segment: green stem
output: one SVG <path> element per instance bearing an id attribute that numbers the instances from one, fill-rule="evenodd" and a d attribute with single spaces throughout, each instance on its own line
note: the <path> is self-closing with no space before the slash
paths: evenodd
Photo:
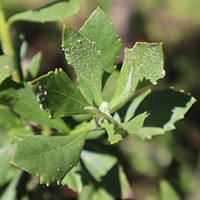
<path id="1" fill-rule="evenodd" d="M 4 53 L 4 54 L 12 56 L 16 64 L 16 69 L 17 73 L 12 75 L 14 76 L 13 78 L 18 82 L 22 82 L 22 76 L 23 78 L 21 67 L 19 63 L 15 52 L 14 49 L 11 38 L 10 32 L 10 28 L 8 24 L 6 24 L 5 14 L 4 16 L 4 14 L 2 5 L 0 3 L 0 22 L 1 20 L 0 29 L 0 37 L 2 45 L 2 49 Z"/>

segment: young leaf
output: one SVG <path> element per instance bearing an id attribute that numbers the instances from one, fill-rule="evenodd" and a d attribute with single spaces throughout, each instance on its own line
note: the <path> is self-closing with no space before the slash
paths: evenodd
<path id="1" fill-rule="evenodd" d="M 13 58 L 11 56 L 3 55 L 1 56 L 0 57 L 0 73 L 1 71 L 0 76 L 0 83 L 6 78 L 10 76 L 15 69 L 15 64 Z"/>
<path id="2" fill-rule="evenodd" d="M 138 115 L 130 121 L 125 123 L 122 123 L 122 126 L 129 134 L 133 134 L 140 130 L 143 126 L 146 115 L 146 112 L 143 113 Z"/>
<path id="3" fill-rule="evenodd" d="M 121 41 L 118 37 L 113 26 L 113 25 L 103 11 L 99 8 L 97 8 L 88 19 L 84 25 L 80 30 L 81 35 L 82 34 L 90 40 L 94 42 L 95 42 L 97 49 L 100 50 L 101 58 L 100 57 L 102 64 L 103 68 L 106 72 L 111 73 L 114 71 L 115 67 L 115 62 L 118 56 L 118 54 L 121 48 Z"/>
<path id="4" fill-rule="evenodd" d="M 8 79 L 5 79 L 0 86 L 0 104 L 3 104 L 11 107 L 14 111 L 16 113 L 23 117 L 25 119 L 31 122 L 35 122 L 39 124 L 39 125 L 46 126 L 57 129 L 58 130 L 63 133 L 68 133 L 69 129 L 65 123 L 60 119 L 49 119 L 47 113 L 41 110 L 34 94 L 30 87 L 26 83 L 22 84 L 19 84 L 12 81 Z"/>
<path id="5" fill-rule="evenodd" d="M 110 155 L 98 153 L 93 152 L 84 150 L 81 154 L 81 158 L 85 166 L 91 175 L 99 182 L 101 181 L 102 177 L 106 175 L 111 168 L 115 165 L 117 161 L 116 158 Z"/>
<path id="6" fill-rule="evenodd" d="M 63 32 L 63 39 L 62 46 L 65 53 L 66 58 L 69 64 L 70 64 L 75 68 L 78 78 L 80 77 L 82 82 L 85 84 L 81 84 L 85 92 L 86 97 L 84 98 L 89 99 L 88 102 L 92 102 L 94 98 L 94 100 L 97 105 L 100 105 L 102 101 L 101 86 L 102 88 L 102 76 L 103 72 L 102 65 L 100 58 L 100 53 L 97 48 L 94 42 L 92 42 L 88 39 L 79 33 L 65 26 Z M 87 91 L 88 89 L 91 90 L 88 95 Z M 93 94 L 92 100 L 91 97 L 91 91 Z"/>
<path id="7" fill-rule="evenodd" d="M 10 25 L 15 22 L 18 21 L 24 21 L 39 22 L 43 22 L 41 23 L 47 22 L 60 21 L 71 15 L 76 14 L 79 10 L 79 4 L 80 0 L 65 0 L 63 1 L 56 1 L 42 8 L 34 10 L 31 10 L 20 13 L 14 15 L 9 18 L 7 23 Z"/>
<path id="8" fill-rule="evenodd" d="M 41 76 L 32 83 L 34 90 L 37 95 L 37 99 L 43 109 L 46 110 L 51 118 L 58 118 L 66 116 L 70 116 L 72 115 L 88 113 L 89 112 L 84 109 L 84 107 L 88 106 L 88 103 L 84 98 L 77 87 L 74 85 L 65 72 L 61 69 L 59 69 L 54 72 L 50 72 L 46 75 Z"/>
<path id="9" fill-rule="evenodd" d="M 146 111 L 147 111 L 147 116 L 144 122 L 144 126 L 139 131 L 134 134 L 143 139 L 147 138 L 149 139 L 155 135 L 163 134 L 168 131 L 175 129 L 174 123 L 179 120 L 183 118 L 185 114 L 196 100 L 192 97 L 183 93 L 184 92 L 175 91 L 172 89 L 169 89 L 160 91 L 158 90 L 152 91 L 148 90 L 145 94 L 137 97 L 130 106 L 128 110 L 129 116 L 130 119 L 130 114 L 132 110 L 132 116 L 135 116 Z"/>
<path id="10" fill-rule="evenodd" d="M 105 121 L 102 123 L 102 127 L 106 129 L 108 136 L 108 140 L 110 143 L 111 144 L 117 143 L 118 142 L 122 140 L 123 140 L 124 137 L 128 135 L 128 132 L 124 129 L 119 127 L 112 123 L 109 123 Z"/>
<path id="11" fill-rule="evenodd" d="M 82 134 L 77 134 L 69 136 L 36 136 L 22 137 L 17 141 L 17 145 L 11 163 L 16 166 L 30 173 L 35 174 L 40 177 L 40 183 L 49 185 L 52 182 L 56 180 L 58 185 L 63 178 L 70 170 L 73 166 L 77 165 L 81 152 L 85 142 L 85 132 L 80 133 Z"/>
<path id="12" fill-rule="evenodd" d="M 135 91 L 150 84 L 156 84 L 158 79 L 164 77 L 165 73 L 163 69 L 163 60 L 162 43 L 145 43 L 137 42 L 132 49 L 125 48 L 125 57 L 123 65 L 121 70 L 117 87 L 115 94 L 110 104 L 111 111 L 115 109 L 115 108 L 120 106 L 127 101 L 129 97 L 133 95 Z"/>

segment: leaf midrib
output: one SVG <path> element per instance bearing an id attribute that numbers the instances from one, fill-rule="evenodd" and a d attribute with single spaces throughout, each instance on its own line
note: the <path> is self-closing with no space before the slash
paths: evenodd
<path id="1" fill-rule="evenodd" d="M 68 148 L 73 145 L 79 140 L 83 138 L 85 135 L 86 131 L 84 132 L 78 137 L 70 143 L 66 144 L 65 146 L 59 147 L 50 151 L 43 153 L 35 155 L 32 155 L 25 158 L 28 159 L 35 157 L 40 157 L 42 155 L 46 155 L 60 151 L 65 150 L 63 149 Z M 22 142 L 23 142 L 23 140 L 19 141 Z M 44 143 L 47 144 L 49 143 Z M 68 137 L 67 135 L 66 137 Z"/>

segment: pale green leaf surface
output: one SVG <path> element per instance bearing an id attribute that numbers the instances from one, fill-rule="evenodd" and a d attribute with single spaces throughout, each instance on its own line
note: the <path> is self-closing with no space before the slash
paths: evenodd
<path id="1" fill-rule="evenodd" d="M 19 183 L 20 179 L 22 175 L 22 171 L 18 170 L 13 177 L 13 180 L 11 181 L 3 192 L 3 193 L 0 194 L 0 199 L 3 200 L 17 200 L 17 189 L 16 189 Z"/>
<path id="2" fill-rule="evenodd" d="M 70 1 L 64 0 L 66 1 L 56 1 L 42 8 L 34 10 L 31 10 L 16 14 L 10 17 L 7 22 L 9 25 L 17 21 L 22 21 L 41 22 L 43 23 L 46 22 L 61 21 L 67 17 L 77 13 L 79 10 L 79 4 L 80 0 L 68 0 Z"/>
<path id="3" fill-rule="evenodd" d="M 35 54 L 28 65 L 28 73 L 27 80 L 32 80 L 30 79 L 36 78 L 37 75 L 39 71 L 40 67 L 40 65 L 42 57 L 41 52 L 37 52 L 39 53 Z"/>
<path id="4" fill-rule="evenodd" d="M 85 184 L 79 196 L 79 200 L 92 199 L 98 199 L 101 195 L 102 199 L 133 199 L 133 192 L 127 180 L 127 178 L 121 166 L 117 163 L 115 163 L 112 167 L 102 178 L 100 183 L 98 182 L 91 181 L 88 176 L 84 177 L 87 178 L 82 180 Z"/>
<path id="5" fill-rule="evenodd" d="M 106 175 L 110 169 L 114 166 L 117 161 L 115 157 L 111 156 L 111 155 L 94 152 L 89 151 L 85 150 L 81 152 L 81 158 L 85 166 L 91 175 L 99 182 L 101 181 L 102 177 Z"/>
<path id="6" fill-rule="evenodd" d="M 40 183 L 49 184 L 54 181 L 57 181 L 57 184 L 59 184 L 66 174 L 78 163 L 81 152 L 85 142 L 85 132 L 70 136 L 39 136 L 21 137 L 17 142 L 16 149 L 13 156 L 12 160 L 12 164 L 30 173 L 35 175 L 40 176 Z"/>
<path id="7" fill-rule="evenodd" d="M 167 89 L 165 90 L 158 90 L 152 91 L 148 90 L 144 95 L 139 96 L 133 101 L 128 110 L 127 118 L 131 118 L 131 111 L 132 113 L 132 117 L 144 112 L 147 112 L 147 117 L 145 118 L 144 125 L 139 131 L 134 134 L 143 139 L 147 138 L 149 139 L 155 135 L 163 134 L 168 131 L 175 129 L 174 123 L 183 118 L 185 114 L 196 100 L 192 97 L 182 92 L 171 89 Z"/>
<path id="8" fill-rule="evenodd" d="M 60 119 L 49 119 L 47 113 L 41 110 L 34 94 L 30 87 L 26 83 L 22 84 L 19 84 L 7 79 L 1 84 L 0 89 L 0 104 L 3 104 L 11 107 L 14 111 L 25 119 L 31 122 L 35 122 L 40 125 L 49 127 L 54 128 L 63 133 L 68 133 L 69 129 L 65 123 Z"/>
<path id="9" fill-rule="evenodd" d="M 122 126 L 129 134 L 133 134 L 140 130 L 143 126 L 146 115 L 145 111 L 144 113 L 138 115 L 134 118 L 128 122 L 122 123 Z"/>
<path id="10" fill-rule="evenodd" d="M 97 49 L 100 50 L 101 57 L 100 57 L 103 67 L 103 68 L 106 72 L 110 73 L 114 72 L 116 59 L 118 58 L 118 54 L 121 48 L 121 41 L 118 37 L 115 30 L 113 25 L 103 11 L 99 8 L 97 8 L 91 15 L 80 30 L 80 34 L 81 33 L 90 40 L 94 42 L 95 42 Z"/>
<path id="11" fill-rule="evenodd" d="M 54 72 L 50 72 L 47 74 L 42 76 L 35 80 L 32 84 L 34 91 L 37 95 L 37 99 L 41 106 L 41 108 L 48 112 L 50 117 L 53 118 L 58 118 L 66 116 L 70 116 L 72 115 L 88 113 L 89 112 L 84 109 L 84 107 L 88 106 L 88 102 L 85 100 L 80 91 L 72 82 L 67 75 L 62 69 L 59 69 Z"/>
<path id="12" fill-rule="evenodd" d="M 91 184 L 85 185 L 85 188 L 84 186 L 83 190 L 80 194 L 78 198 L 78 200 L 84 200 L 88 199 L 93 200 L 114 200 L 114 197 L 105 190 L 104 188 L 100 187 L 96 188 L 93 184 L 89 183 Z"/>
<path id="13" fill-rule="evenodd" d="M 112 195 L 107 192 L 104 188 L 99 188 L 98 190 L 94 190 L 94 191 L 90 199 L 93 200 L 98 200 L 102 199 L 103 200 L 103 199 L 106 200 L 114 200 L 114 196 L 113 198 Z"/>
<path id="14" fill-rule="evenodd" d="M 108 141 L 112 144 L 116 143 L 122 140 L 123 140 L 124 137 L 128 135 L 128 132 L 124 129 L 119 127 L 112 123 L 107 123 L 109 122 L 105 121 L 102 123 L 102 127 L 105 128 L 106 132 L 107 130 L 108 137 Z"/>
<path id="15" fill-rule="evenodd" d="M 11 158 L 11 156 L 10 152 L 13 151 L 14 147 L 14 144 L 10 144 L 6 145 L 0 148 L 0 169 L 1 173 L 0 178 L 0 186 L 2 186 L 12 179 L 15 175 L 18 170 L 19 169 L 17 169 L 11 165 L 10 164 L 9 162 Z M 1 136 L 0 139 L 2 139 Z"/>
<path id="16" fill-rule="evenodd" d="M 70 65 L 71 65 L 75 68 L 78 78 L 80 77 L 82 82 L 84 81 L 84 85 L 83 83 L 81 86 L 86 88 L 84 88 L 85 94 L 88 96 L 84 97 L 90 102 L 94 100 L 90 98 L 94 98 L 95 104 L 100 105 L 102 101 L 102 95 L 101 91 L 102 85 L 102 76 L 103 72 L 102 65 L 100 58 L 100 53 L 96 47 L 95 43 L 91 41 L 90 40 L 79 33 L 65 26 L 63 32 L 63 40 L 62 44 L 63 50 L 65 53 L 66 59 Z M 91 91 L 88 95 L 87 91 L 89 88 Z M 91 92 L 93 93 L 93 97 L 91 97 Z"/>
<path id="17" fill-rule="evenodd" d="M 165 180 L 161 180 L 160 183 L 161 199 L 162 200 L 170 200 L 168 199 L 173 200 L 181 200 L 181 199 L 177 193 L 171 185 Z"/>
<path id="18" fill-rule="evenodd" d="M 10 76 L 15 69 L 15 64 L 12 57 L 7 55 L 3 55 L 1 56 L 0 57 L 0 83 L 6 78 Z"/>
<path id="19" fill-rule="evenodd" d="M 78 165 L 72 168 L 69 172 L 64 178 L 61 183 L 63 184 L 61 185 L 67 185 L 67 187 L 68 187 L 74 191 L 78 192 L 79 193 L 81 192 L 83 188 L 83 184 L 82 180 L 81 173 L 80 174 L 81 170 L 79 163 Z"/>
<path id="20" fill-rule="evenodd" d="M 110 104 L 111 110 L 115 109 L 115 107 L 123 105 L 127 101 L 129 97 L 133 95 L 135 91 L 151 84 L 156 84 L 158 79 L 163 78 L 166 72 L 163 69 L 163 60 L 162 43 L 145 43 L 137 42 L 132 49 L 125 48 L 125 56 L 123 65 L 120 74 L 116 91 L 114 96 Z"/>
<path id="21" fill-rule="evenodd" d="M 114 95 L 117 85 L 117 81 L 119 77 L 119 71 L 117 70 L 115 70 L 109 77 L 106 82 L 103 89 L 103 100 L 107 102 L 110 102 Z"/>
<path id="22" fill-rule="evenodd" d="M 10 136 L 24 135 L 28 135 L 31 134 L 31 130 L 29 126 L 25 125 L 26 124 L 22 122 L 18 116 L 19 115 L 14 114 L 7 106 L 4 106 L 0 105 L 0 134 L 6 134 Z M 1 136 L 0 138 L 1 140 Z"/>

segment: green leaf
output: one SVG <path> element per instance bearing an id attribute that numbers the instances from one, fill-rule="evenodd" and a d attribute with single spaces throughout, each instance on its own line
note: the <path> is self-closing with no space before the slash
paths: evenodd
<path id="1" fill-rule="evenodd" d="M 130 121 L 128 122 L 122 123 L 122 126 L 129 134 L 133 134 L 140 130 L 143 126 L 146 115 L 145 111 L 144 113 L 138 115 Z"/>
<path id="2" fill-rule="evenodd" d="M 101 187 L 103 187 L 108 193 L 112 195 L 112 197 L 115 197 L 115 199 L 134 199 L 134 197 L 133 192 L 129 183 L 128 182 L 126 175 L 123 170 L 121 166 L 117 163 L 117 164 L 113 166 L 111 170 L 104 176 L 102 181 L 101 183 Z"/>
<path id="3" fill-rule="evenodd" d="M 91 175 L 99 182 L 101 181 L 102 177 L 106 175 L 109 170 L 115 165 L 117 161 L 115 157 L 111 156 L 111 155 L 94 152 L 89 151 L 85 150 L 81 153 L 81 158 L 85 166 Z"/>
<path id="4" fill-rule="evenodd" d="M 14 15 L 9 18 L 7 23 L 10 25 L 15 22 L 18 21 L 22 21 L 41 22 L 43 23 L 46 22 L 61 21 L 67 17 L 77 13 L 79 10 L 79 4 L 80 0 L 65 0 L 61 1 L 56 1 L 42 8 L 34 10 L 31 10 L 20 13 Z"/>
<path id="5" fill-rule="evenodd" d="M 114 95 L 117 85 L 117 81 L 119 77 L 119 71 L 117 70 L 115 70 L 109 77 L 107 80 L 103 89 L 103 100 L 107 102 L 110 102 L 112 99 Z"/>
<path id="6" fill-rule="evenodd" d="M 0 105 L 0 114 L 1 112 L 0 119 L 0 134 L 5 134 L 10 136 L 25 135 L 31 134 L 31 128 L 27 125 L 20 119 L 18 115 L 14 114 L 7 106 L 4 106 Z"/>
<path id="7" fill-rule="evenodd" d="M 89 112 L 84 109 L 88 104 L 88 103 L 84 98 L 77 87 L 74 85 L 65 72 L 61 69 L 57 70 L 57 68 L 54 74 L 54 72 L 50 72 L 47 74 L 42 76 L 37 79 L 32 83 L 34 90 L 37 95 L 37 99 L 41 106 L 41 108 L 49 113 L 49 117 L 53 118 L 57 118 L 79 114 L 86 114 Z"/>
<path id="8" fill-rule="evenodd" d="M 12 181 L 7 186 L 4 192 L 0 194 L 0 196 L 1 200 L 16 200 L 17 198 L 17 187 L 20 181 L 20 179 L 22 175 L 22 171 L 18 170 L 15 174 Z"/>
<path id="9" fill-rule="evenodd" d="M 132 117 L 144 112 L 147 112 L 147 116 L 144 122 L 144 127 L 134 134 L 143 139 L 150 138 L 155 135 L 163 134 L 168 131 L 175 129 L 174 123 L 179 120 L 183 118 L 185 114 L 196 100 L 194 98 L 179 91 L 175 91 L 172 89 L 168 89 L 160 91 L 158 90 L 153 91 L 149 90 L 144 93 L 143 95 L 139 96 L 133 101 L 128 110 L 128 115 L 124 118 L 126 119 L 130 118 L 132 112 Z"/>
<path id="10" fill-rule="evenodd" d="M 100 58 L 100 53 L 97 48 L 94 42 L 91 41 L 79 33 L 65 26 L 63 32 L 63 39 L 62 46 L 68 63 L 74 67 L 76 71 L 78 79 L 82 79 L 80 81 L 81 87 L 83 87 L 84 93 L 82 94 L 88 95 L 84 97 L 89 100 L 87 101 L 89 102 L 93 102 L 93 99 L 97 105 L 100 105 L 102 101 L 102 95 L 101 91 L 102 85 L 102 76 L 103 72 L 102 65 Z M 93 97 L 91 97 L 91 92 L 93 93 Z M 87 92 L 88 88 L 91 91 Z"/>
<path id="11" fill-rule="evenodd" d="M 78 165 L 72 168 L 69 172 L 64 178 L 61 183 L 63 184 L 61 185 L 66 185 L 71 189 L 74 191 L 78 192 L 79 194 L 82 190 L 83 188 L 83 183 L 81 175 L 80 171 L 81 172 L 80 164 L 78 164 Z"/>
<path id="12" fill-rule="evenodd" d="M 117 143 L 118 142 L 122 140 L 123 140 L 124 137 L 128 135 L 128 132 L 124 129 L 119 127 L 112 123 L 109 123 L 105 121 L 102 123 L 102 127 L 106 129 L 108 136 L 108 140 L 110 143 L 111 144 Z"/>
<path id="13" fill-rule="evenodd" d="M 91 15 L 88 19 L 84 25 L 80 30 L 81 35 L 82 34 L 90 40 L 94 42 L 95 42 L 97 49 L 100 50 L 101 54 L 101 60 L 103 67 L 103 68 L 106 72 L 111 73 L 114 71 L 115 67 L 115 62 L 118 57 L 118 54 L 121 48 L 121 41 L 118 37 L 115 30 L 113 25 L 103 11 L 99 8 L 97 8 Z"/>
<path id="14" fill-rule="evenodd" d="M 11 158 L 11 156 L 10 152 L 12 152 L 14 148 L 14 144 L 10 144 L 6 145 L 0 148 L 0 169 L 1 173 L 0 180 L 0 187 L 2 186 L 12 179 L 15 175 L 17 173 L 18 169 L 17 169 L 11 165 L 10 164 L 9 162 Z M 0 139 L 2 139 L 1 136 Z"/>
<path id="15" fill-rule="evenodd" d="M 40 182 L 48 185 L 52 182 L 56 180 L 58 185 L 66 174 L 78 163 L 81 152 L 85 142 L 85 134 L 84 130 L 81 134 L 77 134 L 69 136 L 38 136 L 22 137 L 17 141 L 17 145 L 11 163 L 16 166 L 30 173 L 37 174 L 35 175 L 40 176 Z"/>
<path id="16" fill-rule="evenodd" d="M 163 69 L 163 60 L 162 43 L 145 43 L 137 42 L 132 49 L 125 48 L 125 56 L 123 65 L 121 70 L 117 87 L 115 94 L 110 104 L 111 110 L 115 110 L 115 107 L 119 107 L 125 103 L 128 99 L 130 97 L 134 94 L 135 91 L 151 84 L 156 84 L 158 79 L 164 77 L 165 73 Z"/>
<path id="17" fill-rule="evenodd" d="M 36 78 L 37 75 L 40 68 L 40 65 L 42 57 L 41 52 L 37 52 L 39 53 L 35 54 L 28 65 L 28 69 L 27 80 L 33 80 L 31 79 Z"/>
<path id="18" fill-rule="evenodd" d="M 3 104 L 11 107 L 14 111 L 14 112 L 18 114 L 30 122 L 35 122 L 40 125 L 49 127 L 54 128 L 63 133 L 68 133 L 69 129 L 65 123 L 60 119 L 49 119 L 47 113 L 41 110 L 34 94 L 30 87 L 26 83 L 20 84 L 14 82 L 8 79 L 6 79 L 0 86 L 0 104 Z"/>
<path id="19" fill-rule="evenodd" d="M 169 183 L 165 180 L 161 180 L 160 182 L 161 198 L 163 200 L 170 200 L 168 199 L 173 200 L 180 200 L 181 198 L 179 196 Z"/>
<path id="20" fill-rule="evenodd" d="M 7 55 L 2 55 L 4 56 L 0 56 L 0 73 L 1 71 L 0 76 L 0 83 L 6 78 L 10 76 L 15 69 L 15 65 L 14 61 L 12 57 Z"/>
<path id="21" fill-rule="evenodd" d="M 84 187 L 82 192 L 80 194 L 78 199 L 81 200 L 89 199 L 92 200 L 98 200 L 102 199 L 107 200 L 114 200 L 114 196 L 113 198 L 104 188 L 100 187 L 96 188 L 93 184 L 89 183 L 91 184 L 84 185 L 86 186 Z"/>

